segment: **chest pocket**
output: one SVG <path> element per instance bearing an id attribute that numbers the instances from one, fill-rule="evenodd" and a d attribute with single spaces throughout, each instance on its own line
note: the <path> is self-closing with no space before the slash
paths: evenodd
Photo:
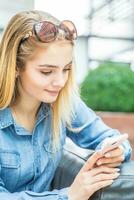
<path id="1" fill-rule="evenodd" d="M 5 151 L 0 151 L 0 177 L 3 181 L 7 189 L 11 192 L 13 192 L 14 188 L 15 188 L 17 183 L 19 179 L 20 171 L 20 155 L 16 152 L 9 151 L 3 150 Z"/>

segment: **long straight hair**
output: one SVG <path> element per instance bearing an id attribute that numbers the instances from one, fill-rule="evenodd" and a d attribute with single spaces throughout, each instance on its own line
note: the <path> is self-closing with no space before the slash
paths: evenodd
<path id="1" fill-rule="evenodd" d="M 36 37 L 31 37 L 23 41 L 24 36 L 30 31 L 32 30 L 34 23 L 43 20 L 48 20 L 58 25 L 61 22 L 49 14 L 41 11 L 25 11 L 17 14 L 11 19 L 3 35 L 0 45 L 0 109 L 3 109 L 7 107 L 12 105 L 12 104 L 16 99 L 19 94 L 17 88 L 17 83 L 15 73 L 16 75 L 16 69 L 19 68 L 23 71 L 27 61 L 34 56 L 37 49 L 40 48 L 46 49 L 50 44 L 43 43 L 38 41 Z M 73 106 L 76 96 L 79 96 L 79 91 L 76 83 L 75 76 L 74 63 L 70 71 L 68 79 L 64 87 L 61 91 L 56 101 L 52 105 L 53 114 L 52 117 L 52 121 L 53 143 L 58 143 L 62 125 L 63 124 L 71 128 L 71 122 L 73 118 L 74 114 Z M 71 45 L 74 43 L 70 41 Z"/>

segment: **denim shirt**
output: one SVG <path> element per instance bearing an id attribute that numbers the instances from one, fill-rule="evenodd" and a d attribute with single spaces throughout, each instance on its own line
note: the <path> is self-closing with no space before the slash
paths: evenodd
<path id="1" fill-rule="evenodd" d="M 68 200 L 67 194 L 68 188 L 64 188 L 60 190 L 56 190 L 50 191 L 51 182 L 54 176 L 55 171 L 60 161 L 62 154 L 63 146 L 65 142 L 66 137 L 68 137 L 72 140 L 79 146 L 83 148 L 92 149 L 99 149 L 103 140 L 108 137 L 112 137 L 116 136 L 120 134 L 117 130 L 112 129 L 103 123 L 103 121 L 89 108 L 85 104 L 82 100 L 78 99 L 75 106 L 75 116 L 72 123 L 72 127 L 79 127 L 87 123 L 86 127 L 78 133 L 70 132 L 66 127 L 62 126 L 62 132 L 60 136 L 60 144 L 55 153 L 52 148 L 51 141 L 51 121 L 52 113 L 51 108 L 48 104 L 42 103 L 40 108 L 35 126 L 32 133 L 29 132 L 24 128 L 15 122 L 12 115 L 10 107 L 0 110 L 0 199 L 3 200 L 48 200 Z M 128 160 L 131 154 L 131 148 L 128 141 L 125 141 L 123 144 L 125 155 L 125 159 Z"/>

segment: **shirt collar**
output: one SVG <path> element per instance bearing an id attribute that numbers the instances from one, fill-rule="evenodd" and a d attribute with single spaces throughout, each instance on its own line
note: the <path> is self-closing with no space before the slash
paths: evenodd
<path id="1" fill-rule="evenodd" d="M 42 102 L 40 106 L 40 107 L 37 118 L 36 125 L 38 123 L 43 119 L 47 117 L 50 111 L 50 104 L 47 104 Z"/>
<path id="2" fill-rule="evenodd" d="M 11 112 L 11 108 L 9 107 L 7 107 L 1 110 L 0 111 L 0 129 L 3 129 L 8 127 L 13 124 L 14 124 L 14 120 Z M 50 105 L 45 103 L 41 103 L 41 105 L 38 113 L 37 122 L 38 123 L 47 116 L 48 116 L 49 111 L 50 109 Z"/>
<path id="3" fill-rule="evenodd" d="M 8 106 L 7 108 L 0 110 L 0 129 L 2 129 L 7 127 L 11 125 L 12 123 L 13 125 L 13 118 L 11 112 L 11 110 Z"/>

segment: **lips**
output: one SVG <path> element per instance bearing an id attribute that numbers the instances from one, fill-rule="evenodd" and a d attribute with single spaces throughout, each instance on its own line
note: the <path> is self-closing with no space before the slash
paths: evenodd
<path id="1" fill-rule="evenodd" d="M 60 91 L 56 91 L 46 90 L 47 92 L 58 93 Z"/>
<path id="2" fill-rule="evenodd" d="M 58 91 L 56 91 L 46 90 L 45 91 L 52 95 L 56 95 L 60 92 Z"/>

